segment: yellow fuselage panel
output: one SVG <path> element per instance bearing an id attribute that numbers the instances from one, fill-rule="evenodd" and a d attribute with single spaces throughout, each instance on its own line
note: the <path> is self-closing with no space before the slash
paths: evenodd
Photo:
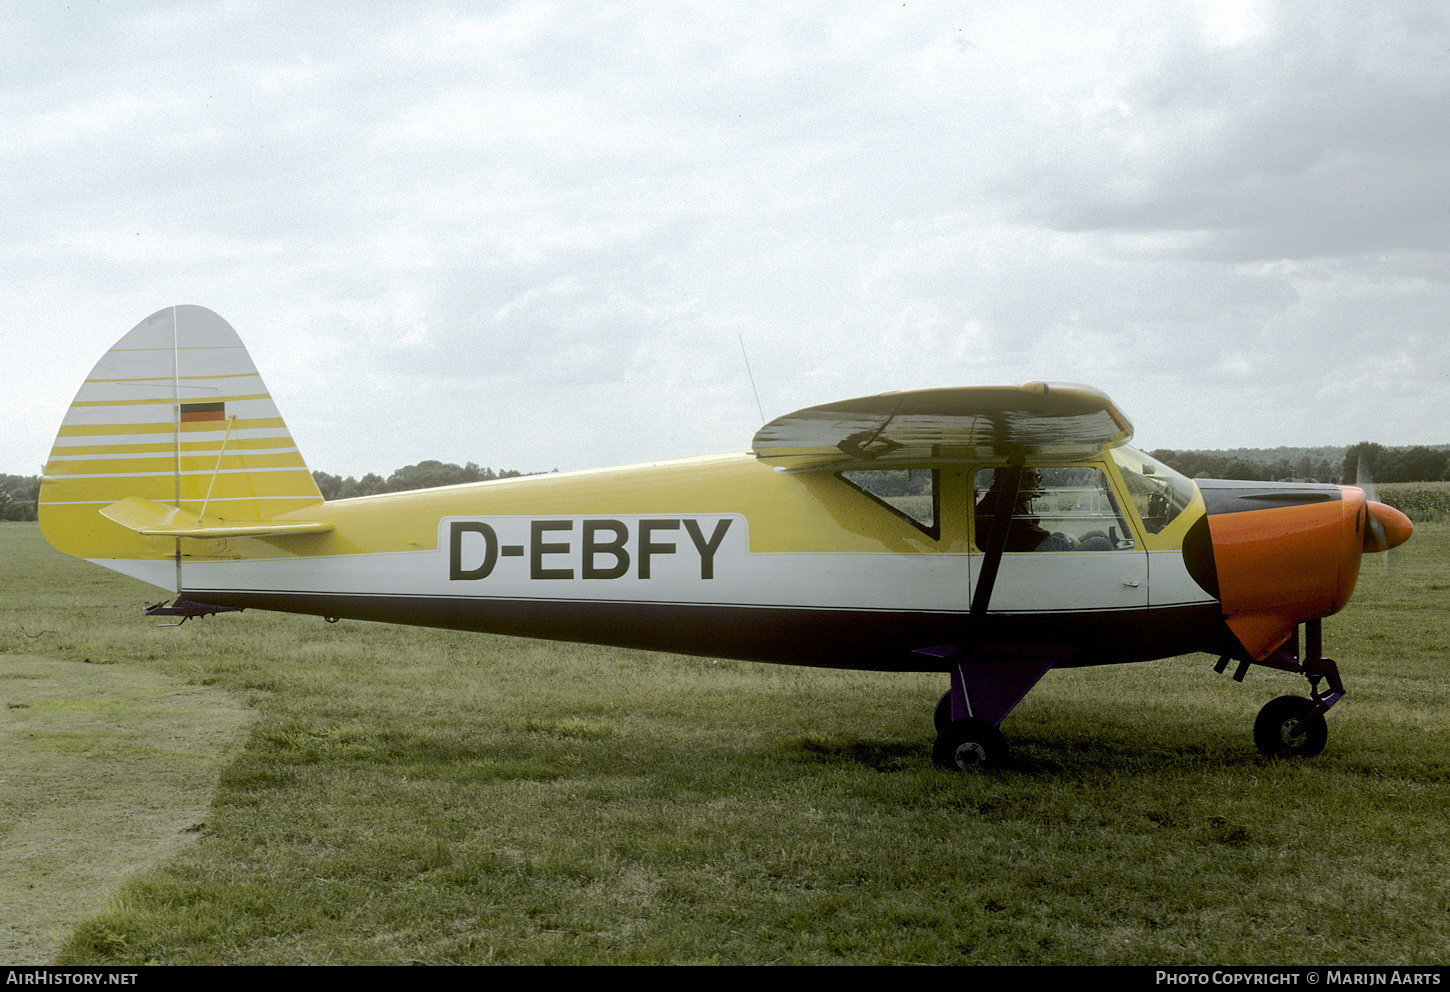
<path id="1" fill-rule="evenodd" d="M 938 542 L 866 499 L 831 474 L 788 475 L 776 472 L 748 454 L 729 454 L 679 461 L 575 473 L 526 477 L 332 502 L 312 513 L 335 523 L 334 533 L 286 543 L 286 550 L 301 554 L 354 554 L 437 549 L 440 520 L 453 518 L 526 517 L 534 518 L 644 516 L 660 518 L 734 514 L 747 519 L 750 552 L 905 552 L 941 550 Z"/>
<path id="2" fill-rule="evenodd" d="M 642 516 L 659 518 L 736 514 L 747 520 L 750 552 L 851 553 L 965 550 L 965 542 L 936 541 L 828 473 L 785 474 L 772 469 L 747 453 L 724 455 L 595 471 L 518 478 L 329 502 L 320 507 L 301 490 L 290 508 L 282 497 L 274 497 L 264 518 L 286 523 L 290 515 L 328 520 L 335 528 L 329 534 L 273 539 L 182 540 L 182 555 L 189 559 L 256 559 L 406 552 L 438 549 L 441 520 L 454 518 L 527 517 L 532 518 Z M 85 479 L 66 479 L 52 489 L 57 502 L 74 500 L 74 506 L 48 506 L 47 536 L 64 550 L 63 530 L 85 530 L 85 558 L 173 558 L 176 552 L 175 539 L 145 538 L 100 517 Z M 161 503 L 173 502 L 171 475 L 137 479 L 136 495 Z M 224 473 L 217 476 L 208 517 L 225 516 L 224 499 L 247 494 L 233 492 Z M 183 508 L 196 512 L 211 476 L 206 472 L 186 479 L 188 497 Z M 96 543 L 105 534 L 104 548 Z"/>

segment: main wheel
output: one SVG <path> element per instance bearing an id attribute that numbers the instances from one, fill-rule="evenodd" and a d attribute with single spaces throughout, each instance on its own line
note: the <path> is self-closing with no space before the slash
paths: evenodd
<path id="1" fill-rule="evenodd" d="M 940 734 L 952 720 L 951 695 L 949 690 L 941 696 L 934 710 L 934 729 Z"/>
<path id="2" fill-rule="evenodd" d="M 996 767 L 1004 762 L 1008 750 L 1005 737 L 994 724 L 979 718 L 968 718 L 949 722 L 939 733 L 933 748 L 933 760 L 938 767 L 960 771 Z"/>
<path id="3" fill-rule="evenodd" d="M 1261 709 L 1254 726 L 1254 740 L 1260 752 L 1269 757 L 1312 757 L 1321 753 L 1327 741 L 1327 727 L 1321 714 L 1303 726 L 1299 726 L 1316 706 L 1311 700 L 1296 696 L 1281 696 L 1272 700 Z"/>

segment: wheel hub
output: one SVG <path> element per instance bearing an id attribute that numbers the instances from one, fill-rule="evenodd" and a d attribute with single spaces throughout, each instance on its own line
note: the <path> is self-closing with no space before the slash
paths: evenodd
<path id="1" fill-rule="evenodd" d="M 986 749 L 981 743 L 971 741 L 960 744 L 953 753 L 958 767 L 967 768 L 984 765 L 988 762 L 988 754 Z"/>

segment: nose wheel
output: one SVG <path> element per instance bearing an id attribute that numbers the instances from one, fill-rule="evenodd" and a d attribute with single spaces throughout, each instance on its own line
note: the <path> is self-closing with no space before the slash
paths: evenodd
<path id="1" fill-rule="evenodd" d="M 1303 625 L 1308 639 L 1303 658 L 1298 657 L 1299 632 L 1297 627 L 1289 641 L 1268 656 L 1256 661 L 1244 657 L 1232 678 L 1240 683 L 1251 665 L 1256 664 L 1304 676 L 1310 684 L 1310 697 L 1282 696 L 1273 699 L 1262 708 L 1254 723 L 1254 740 L 1259 751 L 1267 757 L 1280 758 L 1294 757 L 1307 758 L 1321 754 L 1327 741 L 1326 713 L 1346 694 L 1336 663 L 1323 655 L 1321 620 L 1310 620 Z M 1222 674 L 1231 658 L 1225 654 L 1214 667 Z M 1320 692 L 1320 682 L 1327 683 L 1328 692 Z"/>
<path id="2" fill-rule="evenodd" d="M 1256 745 L 1262 754 L 1269 757 L 1312 757 L 1321 753 L 1327 741 L 1327 726 L 1319 706 L 1312 700 L 1297 696 L 1281 696 L 1272 700 L 1261 709 L 1254 726 L 1254 737 Z"/>

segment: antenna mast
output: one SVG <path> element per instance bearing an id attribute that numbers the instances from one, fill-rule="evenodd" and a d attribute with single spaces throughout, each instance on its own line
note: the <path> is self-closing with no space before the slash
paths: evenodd
<path id="1" fill-rule="evenodd" d="M 755 383 L 746 351 L 743 340 L 743 334 L 737 335 L 741 347 L 748 375 L 757 404 L 758 409 L 762 423 L 766 420 Z"/>

